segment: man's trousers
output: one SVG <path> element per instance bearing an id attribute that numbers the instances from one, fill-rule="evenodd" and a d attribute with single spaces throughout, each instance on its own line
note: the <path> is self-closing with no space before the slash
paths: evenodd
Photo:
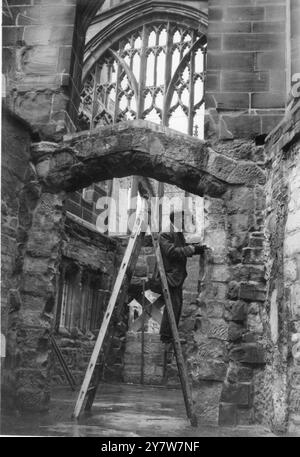
<path id="1" fill-rule="evenodd" d="M 183 299 L 182 287 L 169 287 L 169 288 L 173 309 L 177 326 L 178 327 L 180 319 L 182 309 Z M 167 343 L 172 342 L 173 338 L 170 325 L 168 316 L 167 307 L 165 306 L 161 324 L 160 333 L 162 342 Z"/>

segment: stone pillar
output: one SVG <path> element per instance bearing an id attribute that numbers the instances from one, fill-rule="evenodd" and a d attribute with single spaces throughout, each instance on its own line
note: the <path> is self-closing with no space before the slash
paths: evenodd
<path id="1" fill-rule="evenodd" d="M 63 224 L 63 195 L 43 193 L 39 196 L 41 190 L 38 185 L 36 189 L 37 193 L 33 199 L 24 198 L 24 202 L 27 206 L 20 216 L 21 225 L 23 216 L 31 219 L 31 225 L 28 231 L 26 242 L 19 251 L 19 289 L 10 291 L 10 312 L 8 338 L 8 355 L 12 382 L 8 389 L 8 396 L 14 400 L 14 406 L 20 410 L 42 411 L 47 409 L 50 398 L 50 380 L 51 350 L 49 335 L 52 326 L 56 300 L 57 278 L 61 252 L 61 232 Z"/>
<path id="2" fill-rule="evenodd" d="M 254 422 L 253 405 L 253 381 L 254 369 L 261 371 L 266 362 L 263 320 L 266 291 L 264 272 L 264 257 L 263 253 L 264 241 L 262 226 L 263 221 L 262 214 L 265 207 L 263 189 L 261 185 L 257 184 L 253 186 L 246 186 L 229 190 L 225 198 L 227 213 L 227 236 L 230 278 L 227 291 L 225 305 L 225 319 L 228 323 L 229 359 L 229 364 L 225 382 L 222 390 L 220 410 L 220 424 L 224 425 L 247 424 Z"/>
<path id="3" fill-rule="evenodd" d="M 227 258 L 226 211 L 222 199 L 205 198 L 204 206 L 205 218 L 204 244 L 212 248 L 212 251 L 206 251 L 205 255 L 200 258 L 200 294 L 194 308 L 190 307 L 192 312 L 189 319 L 193 326 L 190 330 L 191 340 L 187 352 L 188 367 L 192 381 L 194 399 L 196 403 L 196 411 L 201 423 L 219 425 L 219 411 L 222 388 L 227 373 L 228 359 L 227 343 L 228 339 L 228 325 L 224 318 L 224 302 L 226 298 L 227 284 L 230 278 Z"/>

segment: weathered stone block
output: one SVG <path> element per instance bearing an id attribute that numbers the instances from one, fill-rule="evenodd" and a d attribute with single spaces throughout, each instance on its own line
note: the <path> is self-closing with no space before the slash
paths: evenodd
<path id="1" fill-rule="evenodd" d="M 201 332 L 207 335 L 208 338 L 215 338 L 220 340 L 225 341 L 228 339 L 228 324 L 222 319 L 213 319 L 201 318 Z"/>
<path id="2" fill-rule="evenodd" d="M 27 94 L 18 97 L 16 101 L 16 109 L 17 113 L 26 119 L 32 122 L 45 122 L 49 121 L 50 117 L 51 108 L 52 100 L 52 94 L 49 92 L 45 93 L 39 92 L 41 93 L 31 91 L 26 93 Z"/>
<path id="3" fill-rule="evenodd" d="M 249 70 L 253 69 L 254 63 L 254 55 L 251 53 L 243 53 L 225 54 L 221 51 L 217 51 L 208 53 L 208 68 L 211 70 L 219 69 L 217 70 L 227 70 L 225 69 L 232 70 Z"/>
<path id="4" fill-rule="evenodd" d="M 249 283 L 241 283 L 240 287 L 239 296 L 240 299 L 254 301 L 265 301 L 266 297 L 266 291 L 265 287 L 258 283 L 253 283 L 247 282 Z"/>
<path id="5" fill-rule="evenodd" d="M 284 4 L 278 5 L 273 5 L 275 4 L 268 6 L 265 7 L 265 16 L 266 20 L 278 21 L 282 21 L 285 16 L 286 8 Z"/>
<path id="6" fill-rule="evenodd" d="M 243 326 L 234 322 L 230 322 L 229 324 L 228 333 L 228 337 L 229 341 L 234 341 L 238 340 L 242 337 L 243 333 L 245 330 Z"/>
<path id="7" fill-rule="evenodd" d="M 229 355 L 230 359 L 241 362 L 245 363 L 254 364 L 264 364 L 266 359 L 265 358 L 265 350 L 261 345 L 253 343 L 245 343 L 235 347 L 230 351 Z"/>
<path id="8" fill-rule="evenodd" d="M 224 46 L 224 50 L 241 51 L 250 51 L 271 50 L 280 49 L 282 42 L 283 38 L 282 34 L 255 34 L 251 33 L 247 34 L 242 34 L 242 33 L 238 35 L 238 41 L 236 34 L 228 34 L 224 36 L 224 40 L 223 44 Z"/>
<path id="9" fill-rule="evenodd" d="M 223 301 L 211 300 L 205 300 L 204 307 L 207 317 L 212 318 L 222 318 L 224 313 L 224 306 Z"/>
<path id="10" fill-rule="evenodd" d="M 202 424 L 213 425 L 218 425 L 219 419 L 219 405 L 222 387 L 222 382 L 206 381 L 197 381 L 192 390 L 193 398 L 194 401 L 197 406 L 196 413 L 199 419 Z"/>
<path id="11" fill-rule="evenodd" d="M 239 22 L 232 22 L 229 20 L 227 21 L 213 21 L 209 24 L 211 32 L 215 34 L 220 33 L 250 33 L 251 31 L 251 22 L 245 22 L 247 21 Z"/>
<path id="12" fill-rule="evenodd" d="M 209 45 L 211 50 L 220 50 L 221 48 L 222 39 L 221 41 L 221 35 L 215 34 L 216 35 L 210 34 L 208 38 Z"/>
<path id="13" fill-rule="evenodd" d="M 247 367 L 241 366 L 239 365 L 231 364 L 228 371 L 227 375 L 227 379 L 229 383 L 250 382 L 252 382 L 251 381 L 253 377 L 253 370 Z"/>
<path id="14" fill-rule="evenodd" d="M 265 280 L 265 270 L 264 266 L 259 265 L 255 265 L 243 264 L 242 265 L 234 266 L 232 270 L 233 270 L 234 278 L 238 281 L 244 281 L 242 282 L 251 281 L 255 281 L 260 283 L 263 284 Z"/>
<path id="15" fill-rule="evenodd" d="M 226 358 L 227 352 L 225 344 L 227 344 L 222 341 L 217 339 L 209 339 L 205 336 L 199 332 L 194 332 L 193 337 L 194 341 L 196 345 L 197 356 L 203 359 L 220 359 L 224 360 Z"/>
<path id="16" fill-rule="evenodd" d="M 263 264 L 264 262 L 264 252 L 262 248 L 253 248 L 248 247 L 243 249 L 243 263 L 256 264 Z"/>
<path id="17" fill-rule="evenodd" d="M 285 97 L 284 92 L 280 92 L 282 93 L 255 93 L 251 94 L 251 108 L 256 109 L 266 109 L 275 108 L 273 109 L 283 108 L 285 105 Z"/>
<path id="18" fill-rule="evenodd" d="M 246 20 L 254 21 L 258 20 L 259 21 L 263 19 L 265 15 L 265 11 L 264 7 L 258 6 L 249 6 L 245 5 L 247 6 L 231 6 L 227 7 L 227 9 L 226 18 L 231 20 L 242 21 Z"/>
<path id="19" fill-rule="evenodd" d="M 219 416 L 219 425 L 222 426 L 236 426 L 237 424 L 237 405 L 235 404 L 224 403 L 220 403 Z"/>
<path id="20" fill-rule="evenodd" d="M 263 70 L 268 69 L 274 69 L 282 68 L 285 64 L 285 57 L 284 52 L 280 51 L 276 51 L 278 52 L 258 52 L 257 55 L 257 66 L 258 68 Z"/>
<path id="21" fill-rule="evenodd" d="M 228 266 L 224 265 L 214 265 L 212 269 L 211 278 L 214 281 L 222 282 L 226 282 L 230 279 L 231 275 Z"/>
<path id="22" fill-rule="evenodd" d="M 229 216 L 228 217 L 228 221 L 229 227 L 234 234 L 237 234 L 242 231 L 243 232 L 247 231 L 253 224 L 253 214 L 243 214 L 237 213 L 239 214 L 233 214 Z"/>
<path id="23" fill-rule="evenodd" d="M 253 189 L 247 187 L 243 187 L 238 189 L 234 189 L 228 194 L 228 198 L 226 198 L 226 204 L 229 214 L 234 213 L 245 211 L 250 212 L 254 210 L 255 205 L 254 194 Z M 248 154 L 252 156 L 252 152 L 251 148 Z M 241 159 L 244 157 L 240 157 Z"/>
<path id="24" fill-rule="evenodd" d="M 239 297 L 239 293 L 240 285 L 239 283 L 235 281 L 231 281 L 228 285 L 227 294 L 227 298 L 231 299 L 232 300 L 236 299 Z"/>
<path id="25" fill-rule="evenodd" d="M 224 312 L 225 319 L 233 321 L 244 321 L 246 318 L 247 313 L 246 312 L 246 303 L 242 301 L 228 301 L 230 302 L 225 302 L 225 314 Z"/>
<path id="26" fill-rule="evenodd" d="M 214 92 L 214 91 L 218 92 L 220 89 L 220 77 L 219 75 L 212 72 L 208 72 L 209 76 L 207 82 L 207 93 L 211 91 Z M 205 96 L 206 104 L 207 108 L 215 108 L 215 103 L 213 98 L 211 97 L 206 97 L 206 94 Z"/>
<path id="27" fill-rule="evenodd" d="M 206 102 L 207 106 L 213 107 L 217 109 L 230 110 L 237 110 L 249 108 L 250 104 L 249 94 L 244 93 L 230 92 L 226 92 L 221 93 L 215 92 L 211 92 L 206 94 Z"/>
<path id="28" fill-rule="evenodd" d="M 261 133 L 261 125 L 260 120 L 258 116 L 242 115 L 239 114 L 239 116 L 233 115 L 226 115 L 222 116 L 222 121 L 221 128 L 220 139 L 249 138 L 254 138 Z"/>
<path id="29" fill-rule="evenodd" d="M 223 9 L 221 8 L 215 7 L 211 7 L 209 10 L 209 20 L 212 21 L 218 21 L 222 19 L 223 17 Z"/>
<path id="30" fill-rule="evenodd" d="M 225 91 L 234 92 L 249 92 L 253 91 L 256 92 L 267 91 L 269 87 L 269 77 L 268 72 L 260 72 L 256 73 L 246 72 L 239 71 L 239 72 L 228 71 L 222 70 L 222 80 L 221 89 Z"/>
<path id="31" fill-rule="evenodd" d="M 234 384 L 230 383 L 224 383 L 220 401 L 223 402 L 236 404 L 242 406 L 250 406 L 251 398 L 250 384 L 242 383 L 238 383 Z"/>
<path id="32" fill-rule="evenodd" d="M 192 358 L 188 360 L 188 364 L 193 382 L 194 383 L 197 381 L 201 380 L 224 381 L 226 374 L 227 370 L 227 366 L 222 360 L 207 359 L 196 357 L 198 358 Z"/>
<path id="33" fill-rule="evenodd" d="M 49 406 L 50 397 L 49 380 L 47 370 L 23 369 L 18 369 L 16 372 L 16 402 L 19 409 L 25 411 L 43 411 L 48 410 Z"/>

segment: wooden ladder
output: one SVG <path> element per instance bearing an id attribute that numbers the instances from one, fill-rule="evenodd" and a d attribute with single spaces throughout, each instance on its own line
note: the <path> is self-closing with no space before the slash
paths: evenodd
<path id="1" fill-rule="evenodd" d="M 100 365 L 98 361 L 103 343 L 116 303 L 119 297 L 119 306 L 123 306 L 126 294 L 126 288 L 122 288 L 126 279 L 130 280 L 136 264 L 146 230 L 145 225 L 148 213 L 147 208 L 147 200 L 142 198 L 142 208 L 139 216 L 137 217 L 133 231 L 128 243 L 122 263 L 116 279 L 114 287 L 99 332 L 90 360 L 77 400 L 73 414 L 73 418 L 78 418 L 82 410 L 85 399 L 87 400 L 85 410 L 90 410 L 92 406 L 100 380 L 99 371 L 94 369 Z M 171 329 L 173 337 L 173 343 L 182 390 L 186 408 L 187 415 L 190 420 L 192 426 L 197 427 L 197 418 L 194 410 L 191 389 L 189 383 L 175 318 L 161 252 L 158 236 L 151 233 L 161 280 L 164 298 L 167 309 Z"/>

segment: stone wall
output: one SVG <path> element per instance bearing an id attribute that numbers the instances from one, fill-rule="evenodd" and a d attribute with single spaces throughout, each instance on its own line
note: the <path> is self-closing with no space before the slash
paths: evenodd
<path id="1" fill-rule="evenodd" d="M 2 278 L 1 291 L 1 332 L 7 339 L 6 357 L 3 363 L 1 361 L 1 386 L 9 386 L 13 373 L 9 370 L 10 364 L 9 355 L 11 350 L 8 326 L 9 316 L 15 306 L 18 306 L 18 290 L 19 286 L 16 271 L 16 262 L 18 258 L 19 245 L 26 236 L 26 230 L 30 221 L 23 220 L 21 224 L 19 218 L 19 213 L 22 209 L 23 204 L 22 199 L 22 192 L 26 182 L 30 173 L 29 164 L 31 137 L 32 132 L 28 124 L 8 111 L 4 109 L 2 116 L 2 152 L 1 157 L 2 161 L 1 176 L 1 274 Z M 5 394 L 5 387 L 1 391 Z"/>
<path id="2" fill-rule="evenodd" d="M 7 79 L 7 102 L 12 110 L 30 122 L 40 133 L 43 138 L 57 137 L 69 129 L 74 130 L 71 120 L 67 113 L 68 97 L 68 89 L 71 70 L 70 60 L 71 58 L 75 16 L 76 10 L 76 0 L 66 3 L 60 0 L 40 3 L 41 2 L 8 2 L 10 15 L 4 17 L 3 37 L 4 55 L 4 66 L 3 71 Z"/>
<path id="3" fill-rule="evenodd" d="M 285 34 L 286 16 L 286 0 L 275 0 L 271 1 L 259 0 L 210 0 L 208 15 L 208 50 L 206 94 L 206 139 L 211 138 L 215 139 L 254 138 L 260 135 L 269 133 L 283 117 L 286 98 L 286 75 L 285 71 L 286 53 L 286 38 Z"/>
<path id="4" fill-rule="evenodd" d="M 77 110 L 79 102 L 79 94 L 81 90 L 81 78 L 85 33 L 90 20 L 97 9 L 101 7 L 103 1 L 51 0 L 41 2 L 37 0 L 9 0 L 5 6 L 3 18 L 3 73 L 6 79 L 6 102 L 12 111 L 28 121 L 44 139 L 59 139 L 66 131 L 75 131 L 75 125 L 77 121 Z"/>
<path id="5" fill-rule="evenodd" d="M 255 398 L 255 419 L 267 424 L 277 431 L 284 431 L 288 429 L 294 432 L 299 432 L 300 393 L 299 386 L 299 357 L 298 353 L 299 329 L 299 318 L 297 293 L 299 286 L 299 213 L 298 209 L 299 191 L 299 144 L 297 137 L 299 130 L 299 102 L 292 112 L 288 113 L 284 121 L 269 137 L 266 150 L 268 162 L 268 178 L 266 192 L 265 234 L 266 238 L 265 253 L 266 265 L 267 292 L 264 321 L 265 335 L 269 342 L 269 348 L 266 368 L 264 372 L 256 375 L 254 380 Z"/>
<path id="6" fill-rule="evenodd" d="M 16 287 L 13 274 L 17 252 L 17 235 L 23 229 L 19 226 L 18 219 L 18 215 L 20 207 L 20 202 L 19 197 L 27 178 L 29 170 L 28 171 L 30 153 L 31 135 L 31 129 L 24 121 L 14 116 L 9 111 L 4 111 L 2 118 L 2 158 L 1 181 L 1 195 L 2 199 L 1 218 L 1 230 L 2 238 L 1 240 L 2 264 L 1 313 L 1 327 L 4 334 L 7 327 L 8 307 L 8 291 Z"/>

